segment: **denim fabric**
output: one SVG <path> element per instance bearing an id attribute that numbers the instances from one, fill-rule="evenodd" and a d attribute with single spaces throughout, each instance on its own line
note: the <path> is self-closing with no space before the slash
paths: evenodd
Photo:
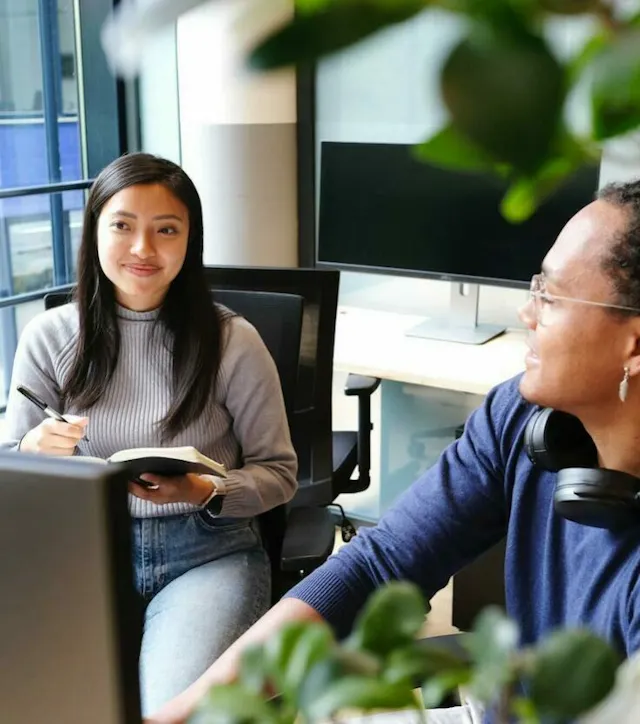
<path id="1" fill-rule="evenodd" d="M 133 519 L 134 566 L 136 587 L 146 604 L 140 659 L 141 694 L 143 715 L 148 715 L 190 685 L 230 645 L 268 609 L 270 602 L 270 572 L 268 559 L 260 541 L 256 522 L 250 519 L 206 519 L 197 513 L 159 518 Z"/>

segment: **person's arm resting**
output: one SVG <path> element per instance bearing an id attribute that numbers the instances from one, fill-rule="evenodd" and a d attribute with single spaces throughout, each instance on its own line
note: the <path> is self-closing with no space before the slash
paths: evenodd
<path id="1" fill-rule="evenodd" d="M 149 720 L 148 724 L 182 724 L 211 685 L 230 681 L 235 677 L 241 653 L 249 645 L 263 641 L 288 622 L 299 620 L 327 620 L 340 636 L 347 632 L 372 591 L 393 578 L 418 583 L 428 599 L 446 583 L 450 576 L 505 535 L 510 493 L 504 474 L 504 462 L 512 449 L 522 415 L 523 400 L 515 393 L 517 383 L 513 381 L 489 394 L 484 404 L 467 422 L 464 436 L 445 451 L 436 465 L 423 475 L 383 518 L 376 528 L 361 528 L 358 536 L 298 585 L 223 654 L 198 681 Z"/>
<path id="2" fill-rule="evenodd" d="M 449 446 L 434 466 L 421 476 L 383 517 L 375 528 L 361 528 L 357 537 L 319 569 L 296 586 L 287 595 L 307 603 L 332 625 L 339 635 L 347 635 L 355 618 L 372 592 L 389 580 L 405 580 L 417 583 L 428 600 L 449 581 L 451 576 L 506 535 L 508 513 L 508 493 L 504 473 L 505 461 L 512 446 L 510 439 L 518 425 L 511 422 L 521 419 L 516 411 L 523 403 L 516 391 L 516 382 L 512 381 L 491 392 L 483 405 L 469 417 L 462 438 Z"/>

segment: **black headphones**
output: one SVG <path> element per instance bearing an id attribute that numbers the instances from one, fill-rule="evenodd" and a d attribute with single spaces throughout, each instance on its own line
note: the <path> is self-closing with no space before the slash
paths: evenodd
<path id="1" fill-rule="evenodd" d="M 597 452 L 594 442 L 581 423 L 575 416 L 548 408 L 536 411 L 527 424 L 524 434 L 524 444 L 528 457 L 535 466 L 558 474 L 554 497 L 554 509 L 560 516 L 575 522 L 599 528 L 617 529 L 640 522 L 640 478 L 618 471 L 597 467 Z"/>

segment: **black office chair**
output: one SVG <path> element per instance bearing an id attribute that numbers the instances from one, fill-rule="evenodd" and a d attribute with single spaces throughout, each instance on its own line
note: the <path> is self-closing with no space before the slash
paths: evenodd
<path id="1" fill-rule="evenodd" d="M 279 375 L 286 409 L 289 418 L 295 403 L 304 300 L 299 295 L 281 294 L 236 290 L 219 290 L 214 292 L 214 300 L 246 319 L 256 328 L 275 362 Z"/>
<path id="2" fill-rule="evenodd" d="M 293 408 L 296 391 L 303 308 L 303 299 L 298 295 L 231 290 L 221 290 L 214 294 L 214 300 L 248 320 L 257 330 L 274 360 L 279 374 L 284 400 L 288 413 Z M 71 302 L 73 291 L 47 293 L 44 298 L 44 305 L 46 310 Z"/>
<path id="3" fill-rule="evenodd" d="M 381 381 L 375 378 L 349 375 L 345 391 L 348 396 L 358 396 L 359 408 L 358 431 L 332 431 L 332 393 L 333 357 L 339 282 L 339 272 L 331 270 L 252 267 L 208 267 L 205 272 L 213 290 L 234 289 L 248 289 L 297 294 L 305 299 L 298 382 L 292 429 L 292 433 L 300 465 L 299 478 L 300 488 L 294 502 L 296 506 L 331 504 L 339 494 L 360 492 L 370 485 L 370 438 L 371 426 L 370 397 Z M 357 466 L 358 478 L 352 478 Z"/>
<path id="4" fill-rule="evenodd" d="M 289 416 L 294 405 L 297 381 L 303 310 L 303 299 L 297 295 L 239 290 L 221 290 L 214 293 L 214 300 L 244 317 L 256 327 L 273 358 L 279 373 L 285 406 Z M 274 603 L 297 578 L 291 576 L 291 570 L 309 572 L 319 559 L 325 560 L 333 549 L 334 536 L 333 525 L 321 525 L 319 533 L 317 519 L 325 515 L 324 510 L 299 509 L 292 516 L 289 506 L 280 506 L 261 515 L 258 519 L 265 547 L 270 559 L 272 571 L 272 588 Z M 44 298 L 45 310 L 70 302 L 73 291 L 48 293 Z M 283 566 L 283 546 L 287 551 L 287 564 Z"/>

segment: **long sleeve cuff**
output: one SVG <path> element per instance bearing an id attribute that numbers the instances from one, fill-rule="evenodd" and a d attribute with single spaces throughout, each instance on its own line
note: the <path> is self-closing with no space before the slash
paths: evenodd
<path id="1" fill-rule="evenodd" d="M 349 634 L 356 618 L 367 600 L 369 591 L 364 589 L 354 591 L 334 569 L 335 559 L 329 559 L 326 563 L 311 574 L 286 593 L 284 598 L 293 598 L 303 601 L 316 610 L 332 627 L 340 639 Z"/>

